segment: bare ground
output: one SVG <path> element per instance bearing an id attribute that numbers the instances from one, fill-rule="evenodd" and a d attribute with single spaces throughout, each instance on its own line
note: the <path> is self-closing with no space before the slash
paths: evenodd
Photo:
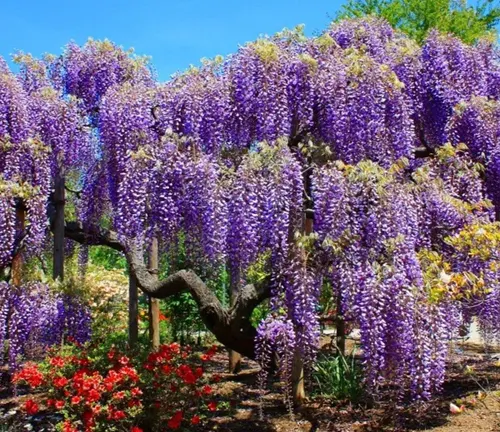
<path id="1" fill-rule="evenodd" d="M 400 404 L 386 400 L 376 401 L 365 401 L 355 406 L 345 401 L 334 401 L 318 398 L 310 398 L 296 413 L 292 421 L 282 399 L 282 387 L 275 381 L 260 403 L 256 381 L 258 369 L 254 362 L 245 361 L 241 372 L 235 375 L 226 373 L 227 357 L 224 351 L 216 355 L 210 371 L 221 375 L 221 381 L 215 387 L 220 409 L 215 416 L 200 430 L 226 432 L 404 432 L 473 432 L 500 431 L 500 363 L 495 357 L 474 347 L 459 347 L 451 359 L 446 380 L 442 394 L 427 403 Z M 8 419 L 19 417 L 19 407 L 27 396 L 23 395 L 14 396 L 7 390 L 4 382 L 0 389 L 0 432 L 8 431 L 29 430 L 21 420 L 15 427 L 2 428 L 2 422 L 6 423 Z M 58 420 L 49 413 L 43 412 L 31 419 L 32 432 L 52 431 L 52 425 Z M 450 402 L 467 406 L 460 414 L 450 414 Z M 261 402 L 264 419 L 260 420 Z"/>

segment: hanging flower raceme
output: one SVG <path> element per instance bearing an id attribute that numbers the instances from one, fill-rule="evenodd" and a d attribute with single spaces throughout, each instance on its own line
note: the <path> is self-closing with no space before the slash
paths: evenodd
<path id="1" fill-rule="evenodd" d="M 446 125 L 453 112 L 453 108 L 462 101 L 467 101 L 473 96 L 490 96 L 498 97 L 498 84 L 492 81 L 492 72 L 498 75 L 498 66 L 496 60 L 496 53 L 486 44 L 481 44 L 476 47 L 469 46 L 454 37 L 441 35 L 437 32 L 431 32 L 422 51 L 422 68 L 421 82 L 423 102 L 423 124 L 425 138 L 428 146 L 435 147 L 444 144 L 447 138 L 446 133 Z"/>
<path id="2" fill-rule="evenodd" d="M 249 265 L 255 262 L 259 255 L 269 253 L 273 272 L 279 272 L 288 258 L 288 251 L 295 231 L 299 230 L 302 218 L 302 200 L 303 186 L 301 165 L 294 157 L 285 144 L 282 142 L 273 147 L 264 145 L 252 152 L 236 172 L 230 184 L 228 210 L 228 254 L 231 275 L 234 283 L 239 284 L 244 278 Z"/>
<path id="3" fill-rule="evenodd" d="M 406 39 L 406 37 L 394 30 L 388 22 L 380 18 L 370 16 L 359 19 L 347 19 L 334 23 L 328 32 L 330 36 L 342 49 L 355 48 L 362 48 L 373 57 L 380 61 L 385 62 L 389 59 L 390 45 L 394 40 L 401 39 Z"/>
<path id="4" fill-rule="evenodd" d="M 2 205 L 5 211 L 2 216 L 3 220 L 5 241 L 2 247 L 1 267 L 7 265 L 12 257 L 16 244 L 23 240 L 26 249 L 31 253 L 39 251 L 45 235 L 46 227 L 46 205 L 50 190 L 50 174 L 49 157 L 50 149 L 44 143 L 32 138 L 34 134 L 31 128 L 31 121 L 29 117 L 29 107 L 30 99 L 20 83 L 12 73 L 5 69 L 0 74 L 0 176 Z M 16 232 L 15 207 L 26 209 L 27 217 L 26 225 Z"/>
<path id="5" fill-rule="evenodd" d="M 30 130 L 30 122 L 28 112 L 28 97 L 21 84 L 17 79 L 7 68 L 6 70 L 0 70 L 0 138 L 3 139 L 9 138 L 12 142 L 17 143 L 24 141 L 28 138 Z M 0 167 L 2 164 L 2 159 L 0 155 Z"/>
<path id="6" fill-rule="evenodd" d="M 183 185 L 182 195 L 177 198 L 180 204 L 182 213 L 182 228 L 185 234 L 185 242 L 187 251 L 194 258 L 198 256 L 202 261 L 207 260 L 213 265 L 221 262 L 226 255 L 227 215 L 227 205 L 225 192 L 220 181 L 220 169 L 218 165 L 210 156 L 196 155 L 186 163 L 182 181 Z"/>
<path id="7" fill-rule="evenodd" d="M 77 210 L 78 218 L 82 223 L 84 227 L 88 227 L 92 225 L 97 225 L 103 216 L 109 208 L 109 194 L 108 179 L 105 164 L 101 161 L 96 161 L 87 171 L 84 176 L 82 182 L 83 184 L 80 198 L 77 203 Z"/>
<path id="8" fill-rule="evenodd" d="M 280 376 L 285 385 L 284 399 L 291 413 L 293 413 L 293 402 L 291 381 L 294 355 L 295 351 L 296 337 L 293 323 L 282 316 L 275 317 L 271 316 L 261 322 L 257 330 L 257 335 L 256 343 L 257 347 L 256 358 L 261 367 L 259 374 L 259 385 L 262 390 L 266 386 L 268 371 L 272 365 L 274 353 L 279 357 L 279 368 Z"/>
<path id="9" fill-rule="evenodd" d="M 73 97 L 66 99 L 52 87 L 45 87 L 30 96 L 30 115 L 33 127 L 33 133 L 38 135 L 42 142 L 51 147 L 52 155 L 51 161 L 52 179 L 56 172 L 64 168 L 65 173 L 77 169 L 85 172 L 94 158 L 90 129 L 86 124 L 88 120 L 85 113 L 80 107 L 77 99 Z"/>
<path id="10" fill-rule="evenodd" d="M 115 211 L 116 215 L 114 221 L 118 234 L 130 239 L 135 239 L 140 245 L 144 242 L 146 230 L 147 214 L 148 210 L 147 205 L 148 194 L 150 175 L 151 172 L 148 165 L 151 165 L 151 157 L 142 149 L 137 152 L 130 152 L 126 160 L 125 168 L 123 177 L 119 185 L 118 194 L 118 200 Z"/>
<path id="11" fill-rule="evenodd" d="M 64 340 L 71 340 L 81 343 L 86 342 L 90 337 L 90 313 L 87 307 L 77 299 L 63 295 L 51 293 L 47 286 L 39 283 L 30 283 L 17 288 L 2 281 L 0 285 L 0 343 L 2 347 L 8 336 L 8 351 L 7 362 L 10 368 L 15 369 L 22 359 L 40 357 L 50 345 L 59 344 Z M 4 364 L 4 358 L 0 356 L 0 362 Z"/>
<path id="12" fill-rule="evenodd" d="M 485 97 L 478 97 L 474 96 L 469 100 L 463 101 L 456 105 L 447 126 L 448 139 L 457 147 L 461 144 L 465 144 L 473 159 L 485 166 L 485 173 L 486 179 L 485 183 L 489 196 L 497 208 L 498 213 L 500 206 L 500 196 L 498 186 L 500 182 L 500 143 L 499 139 L 500 129 L 500 107 L 497 101 L 489 99 Z"/>
<path id="13" fill-rule="evenodd" d="M 153 85 L 153 80 L 145 58 L 134 57 L 131 51 L 126 51 L 107 40 L 99 41 L 90 39 L 87 43 L 81 47 L 73 43 L 68 44 L 62 57 L 62 63 L 53 79 L 58 78 L 64 83 L 64 89 L 66 93 L 76 96 L 83 101 L 87 110 L 91 116 L 95 116 L 95 111 L 99 109 L 100 100 L 106 93 L 109 88 L 115 85 L 121 85 L 127 82 L 138 84 Z"/>
<path id="14" fill-rule="evenodd" d="M 14 143 L 9 140 L 0 141 L 4 163 L 3 172 L 0 172 L 0 186 L 5 212 L 6 236 L 10 229 L 10 237 L 15 230 L 16 243 L 22 241 L 28 253 L 35 253 L 40 251 L 45 237 L 47 226 L 46 208 L 50 192 L 50 149 L 37 139 L 29 139 L 20 143 Z M 16 221 L 16 208 L 26 214 L 26 221 L 22 226 Z M 6 238 L 6 245 L 15 246 Z M 9 255 L 5 249 L 5 259 Z"/>
<path id="15" fill-rule="evenodd" d="M 118 201 L 118 190 L 127 170 L 127 165 L 130 152 L 136 152 L 142 147 L 155 145 L 159 139 L 158 133 L 155 129 L 156 120 L 154 116 L 154 89 L 141 85 L 137 86 L 127 83 L 122 86 L 115 86 L 108 91 L 100 106 L 99 117 L 99 130 L 104 160 L 108 169 L 110 198 L 113 204 Z"/>

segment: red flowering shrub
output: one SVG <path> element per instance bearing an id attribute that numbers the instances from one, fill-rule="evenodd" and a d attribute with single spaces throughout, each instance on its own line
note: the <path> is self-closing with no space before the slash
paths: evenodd
<path id="1" fill-rule="evenodd" d="M 114 350 L 108 352 L 105 359 L 94 358 L 82 349 L 78 354 L 68 353 L 52 353 L 40 366 L 30 363 L 13 376 L 13 381 L 17 384 L 25 384 L 32 388 L 41 388 L 46 390 L 47 398 L 44 403 L 48 408 L 61 413 L 65 420 L 59 425 L 62 432 L 91 432 L 115 430 L 137 432 L 142 432 L 141 425 L 145 423 L 151 428 L 161 425 L 173 430 L 177 429 L 184 425 L 195 425 L 201 422 L 203 412 L 216 411 L 217 404 L 212 398 L 212 390 L 204 378 L 203 363 L 211 359 L 217 348 L 212 348 L 200 357 L 192 354 L 189 348 L 181 348 L 178 344 L 162 345 L 158 352 L 151 353 L 144 363 L 139 360 L 133 361 L 126 356 Z M 28 415 L 34 415 L 40 407 L 30 399 L 24 407 Z"/>
<path id="2" fill-rule="evenodd" d="M 148 400 L 148 405 L 154 407 L 156 411 L 157 421 L 161 424 L 166 423 L 169 429 L 178 429 L 183 423 L 190 424 L 197 424 L 201 421 L 197 413 L 201 410 L 211 410 L 209 404 L 215 402 L 211 400 L 212 396 L 212 388 L 205 382 L 203 363 L 210 360 L 216 352 L 215 345 L 200 357 L 200 363 L 186 361 L 192 356 L 189 348 L 181 348 L 178 344 L 162 345 L 158 351 L 150 354 L 143 366 L 145 371 L 144 377 L 156 391 L 148 393 L 153 398 Z"/>

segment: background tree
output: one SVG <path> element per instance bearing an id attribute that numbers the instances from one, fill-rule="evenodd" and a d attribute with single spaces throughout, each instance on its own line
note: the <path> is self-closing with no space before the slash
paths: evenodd
<path id="1" fill-rule="evenodd" d="M 394 28 L 398 28 L 419 42 L 423 42 L 431 29 L 436 29 L 444 33 L 450 33 L 458 37 L 466 43 L 471 44 L 484 37 L 496 37 L 497 31 L 496 27 L 500 19 L 500 8 L 495 0 L 480 0 L 474 5 L 469 5 L 466 0 L 350 0 L 342 8 L 339 14 L 339 18 L 354 17 L 373 15 L 386 19 Z"/>

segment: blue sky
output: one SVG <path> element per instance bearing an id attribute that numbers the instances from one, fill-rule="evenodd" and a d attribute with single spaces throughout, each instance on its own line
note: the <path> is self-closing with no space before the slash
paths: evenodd
<path id="1" fill-rule="evenodd" d="M 324 29 L 338 10 L 343 0 L 146 0 L 85 0 L 1 0 L 0 19 L 0 55 L 7 59 L 19 49 L 37 56 L 47 52 L 59 54 L 63 46 L 72 39 L 82 45 L 88 38 L 101 39 L 107 38 L 126 48 L 134 47 L 137 53 L 151 56 L 160 80 L 166 81 L 173 72 L 185 70 L 191 64 L 198 64 L 202 57 L 213 57 L 218 54 L 226 55 L 235 51 L 239 45 L 255 39 L 262 34 L 272 34 L 286 27 L 291 28 L 298 24 L 306 24 L 306 34 L 315 34 Z"/>

